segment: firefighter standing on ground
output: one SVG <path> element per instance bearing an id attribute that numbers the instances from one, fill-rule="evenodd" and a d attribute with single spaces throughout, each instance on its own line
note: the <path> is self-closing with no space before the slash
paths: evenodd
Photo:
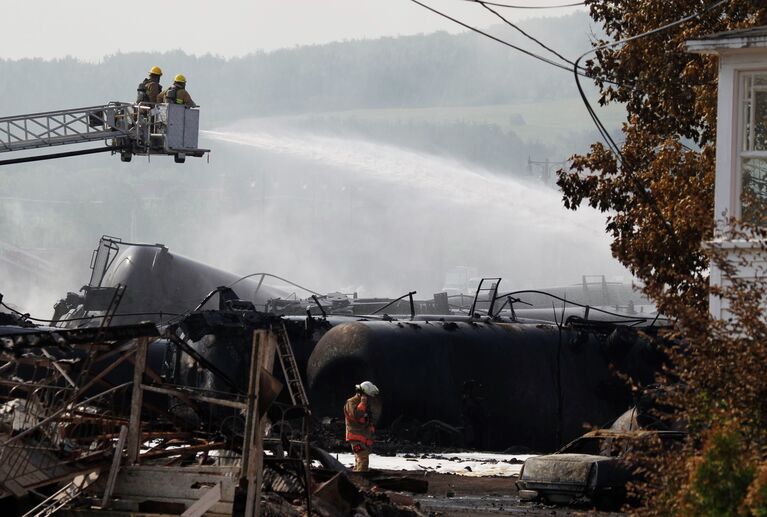
<path id="1" fill-rule="evenodd" d="M 372 382 L 367 381 L 355 386 L 356 394 L 347 400 L 344 406 L 344 412 L 346 424 L 346 441 L 350 443 L 355 459 L 354 471 L 363 472 L 368 470 L 370 453 L 372 448 L 375 430 L 374 423 L 375 419 L 371 416 L 371 403 L 370 399 L 378 396 L 379 390 Z"/>
<path id="2" fill-rule="evenodd" d="M 145 102 L 156 103 L 162 88 L 159 82 L 162 75 L 162 70 L 157 66 L 153 66 L 148 75 L 139 85 L 137 89 L 137 102 L 140 103 Z"/>
<path id="3" fill-rule="evenodd" d="M 184 75 L 180 74 L 175 76 L 173 85 L 161 93 L 158 97 L 158 102 L 166 102 L 172 104 L 184 105 L 188 107 L 197 107 L 189 94 L 186 90 L 186 79 Z"/>

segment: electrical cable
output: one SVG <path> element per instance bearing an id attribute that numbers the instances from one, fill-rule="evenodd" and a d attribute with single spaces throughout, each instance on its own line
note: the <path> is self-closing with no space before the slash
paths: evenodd
<path id="1" fill-rule="evenodd" d="M 619 41 L 606 44 L 590 49 L 574 61 L 572 69 L 521 48 L 467 24 L 436 9 L 424 4 L 417 0 L 411 1 L 429 10 L 466 28 L 491 39 L 558 68 L 568 70 L 574 73 L 578 89 L 585 106 L 600 135 L 610 149 L 618 158 L 622 166 L 623 156 L 619 147 L 597 115 L 587 98 L 580 82 L 580 77 L 587 77 L 592 78 L 578 63 L 590 53 L 648 36 L 674 27 L 700 16 L 713 9 L 728 2 L 730 0 L 721 0 L 698 12 L 655 29 Z M 487 2 L 483 0 L 464 0 L 474 3 L 478 3 L 543 47 L 551 52 L 555 52 L 541 42 L 525 33 L 498 13 L 487 7 L 487 4 L 502 7 L 525 8 L 521 6 L 517 6 Z M 642 196 L 649 196 L 643 185 L 635 184 Z M 669 224 L 662 216 L 653 203 L 649 201 L 650 205 L 665 224 Z M 625 86 L 609 79 L 601 78 L 600 80 L 607 83 Z M 570 5 L 554 6 L 550 7 L 566 7 L 584 4 L 579 3 Z"/>
<path id="2" fill-rule="evenodd" d="M 717 7 L 727 3 L 731 0 L 720 0 L 700 11 L 692 14 L 660 27 L 626 38 L 613 42 L 607 43 L 593 48 L 585 52 L 575 60 L 575 67 L 577 68 L 580 61 L 589 54 L 600 51 L 604 49 L 620 45 L 656 34 L 677 26 L 701 16 Z M 623 162 L 623 156 L 618 146 L 609 134 L 589 102 L 586 96 L 580 81 L 579 74 L 575 74 L 575 79 L 579 92 L 584 103 L 598 129 L 621 162 Z"/>
<path id="3" fill-rule="evenodd" d="M 656 34 L 677 26 L 699 17 L 716 8 L 729 2 L 731 0 L 720 0 L 702 10 L 662 26 L 618 41 L 607 43 L 593 48 L 584 53 L 575 60 L 573 71 L 577 87 L 582 100 L 592 120 L 611 151 L 616 157 L 623 172 L 627 174 L 637 191 L 666 228 L 671 238 L 676 242 L 676 233 L 671 223 L 663 215 L 657 204 L 640 180 L 629 171 L 625 171 L 624 166 L 625 158 L 620 148 L 597 115 L 586 95 L 580 80 L 582 74 L 578 73 L 579 63 L 582 59 L 591 53 L 630 42 Z"/>
<path id="4" fill-rule="evenodd" d="M 516 30 L 524 36 L 537 44 L 543 48 L 561 59 L 570 65 L 575 66 L 574 62 L 548 46 L 536 38 L 529 34 L 495 10 L 489 7 L 490 3 L 483 0 L 468 0 L 480 4 L 483 8 L 489 11 L 508 25 Z M 585 69 L 583 69 L 584 73 Z"/>
<path id="5" fill-rule="evenodd" d="M 582 72 L 569 66 L 564 65 L 555 61 L 522 48 L 490 34 L 453 17 L 417 0 L 409 0 L 412 2 L 432 12 L 461 26 L 520 52 L 533 58 L 553 66 L 569 72 L 574 72 L 585 77 L 590 77 Z"/>
<path id="6" fill-rule="evenodd" d="M 566 4 L 557 5 L 537 6 L 530 6 L 507 4 L 503 3 L 487 2 L 475 0 L 463 0 L 468 2 L 483 3 L 499 7 L 515 9 L 527 9 L 531 10 L 540 9 L 555 9 L 571 7 L 584 6 L 586 2 L 578 2 Z"/>

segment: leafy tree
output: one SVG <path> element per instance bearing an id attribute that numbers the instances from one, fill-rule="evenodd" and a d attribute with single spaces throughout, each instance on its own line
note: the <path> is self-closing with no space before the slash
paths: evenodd
<path id="1" fill-rule="evenodd" d="M 767 8 L 762 0 L 733 0 L 682 25 L 615 47 L 599 50 L 586 66 L 601 91 L 599 104 L 618 102 L 626 104 L 628 118 L 622 129 L 621 161 L 602 143 L 594 143 L 587 154 L 574 156 L 571 170 L 560 172 L 559 184 L 564 194 L 565 206 L 574 209 L 585 203 L 609 213 L 607 228 L 614 238 L 612 248 L 614 255 L 645 283 L 647 292 L 659 302 L 662 310 L 670 314 L 687 307 L 704 310 L 707 302 L 707 259 L 700 244 L 711 237 L 713 228 L 713 187 L 715 148 L 717 60 L 685 52 L 685 41 L 717 32 L 767 23 Z M 711 3 L 698 0 L 645 0 L 641 2 L 624 2 L 616 0 L 586 0 L 592 18 L 603 25 L 608 39 L 596 41 L 595 46 L 637 35 L 698 12 Z"/>
<path id="2" fill-rule="evenodd" d="M 649 475 L 637 486 L 646 503 L 640 513 L 652 515 L 763 515 L 765 511 L 765 452 L 767 448 L 767 378 L 762 374 L 767 356 L 767 326 L 763 309 L 767 294 L 763 265 L 760 282 L 737 279 L 737 268 L 756 265 L 746 254 L 734 262 L 725 250 L 703 246 L 714 234 L 713 200 L 717 83 L 717 59 L 685 52 L 686 40 L 722 31 L 767 24 L 767 6 L 763 0 L 732 0 L 680 25 L 621 45 L 600 49 L 586 67 L 600 89 L 599 103 L 624 102 L 629 116 L 622 129 L 618 157 L 604 143 L 594 143 L 587 154 L 575 156 L 570 170 L 560 171 L 559 182 L 566 206 L 575 209 L 585 203 L 608 213 L 607 229 L 613 237 L 612 253 L 645 283 L 644 291 L 657 302 L 659 309 L 678 322 L 671 334 L 679 345 L 669 351 L 673 366 L 662 378 L 670 387 L 661 391 L 663 406 L 674 408 L 674 417 L 686 422 L 691 435 L 682 454 L 640 453 L 641 470 Z M 638 3 L 615 0 L 585 0 L 592 17 L 603 25 L 609 42 L 645 33 L 707 8 L 713 1 L 691 0 L 644 0 Z M 729 307 L 731 318 L 725 321 L 709 317 L 707 300 L 711 294 L 721 297 Z M 765 238 L 765 231 L 733 221 L 731 238 Z M 708 265 L 717 265 L 733 281 L 725 286 L 709 287 Z"/>

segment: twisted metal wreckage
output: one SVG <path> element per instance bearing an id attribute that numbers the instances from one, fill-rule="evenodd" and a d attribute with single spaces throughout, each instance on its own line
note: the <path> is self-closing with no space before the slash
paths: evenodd
<path id="1" fill-rule="evenodd" d="M 622 372 L 637 384 L 649 384 L 664 358 L 636 329 L 654 336 L 662 319 L 626 307 L 621 313 L 574 303 L 557 310 L 523 309 L 525 293 L 498 293 L 499 278 L 482 281 L 469 307 L 453 306 L 446 295 L 436 295 L 433 301 L 415 301 L 411 292 L 397 300 L 350 300 L 313 293 L 310 300 L 291 299 L 283 290 L 265 285 L 265 274 L 241 278 L 170 253 L 164 246 L 131 244 L 104 237 L 94 255 L 91 279 L 80 295 L 71 293 L 57 305 L 51 327 L 35 326 L 26 315 L 0 314 L 0 392 L 6 401 L 0 408 L 0 503 L 20 515 L 49 515 L 64 506 L 85 514 L 106 511 L 201 515 L 320 513 L 329 515 L 356 507 L 375 515 L 396 505 L 338 477 L 343 467 L 309 440 L 310 423 L 337 417 L 351 386 L 365 377 L 382 388 L 381 429 L 392 440 L 430 441 L 498 451 L 514 445 L 549 451 L 581 434 L 585 423 L 602 424 L 621 414 L 632 402 L 629 387 L 615 375 Z M 401 515 L 417 514 L 417 509 L 397 507 Z"/>

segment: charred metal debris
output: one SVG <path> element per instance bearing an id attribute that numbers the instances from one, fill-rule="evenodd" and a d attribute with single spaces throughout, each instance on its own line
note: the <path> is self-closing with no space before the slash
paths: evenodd
<path id="1" fill-rule="evenodd" d="M 373 493 L 371 482 L 348 477 L 343 466 L 309 441 L 310 407 L 283 318 L 255 311 L 245 303 L 228 304 L 227 310 L 193 312 L 174 324 L 159 328 L 153 323 L 78 328 L 36 327 L 20 316 L 4 315 L 0 331 L 0 497 L 0 507 L 5 515 L 44 516 L 65 508 L 80 515 L 127 515 L 137 512 L 179 515 L 346 515 L 339 507 L 369 515 L 419 515 L 416 508 L 399 507 L 383 492 Z"/>
<path id="2" fill-rule="evenodd" d="M 377 450 L 384 453 L 440 447 L 553 451 L 580 435 L 585 424 L 598 425 L 612 421 L 634 403 L 626 378 L 638 385 L 650 385 L 665 359 L 654 338 L 664 319 L 634 306 L 619 307 L 603 278 L 599 305 L 569 301 L 566 293 L 534 291 L 500 292 L 500 278 L 481 279 L 473 296 L 438 293 L 430 300 L 416 300 L 412 291 L 396 299 L 362 298 L 335 293 L 324 296 L 288 282 L 291 288 L 310 292 L 308 298 L 268 284 L 265 272 L 241 278 L 169 252 L 165 246 L 127 243 L 105 236 L 94 253 L 89 284 L 58 302 L 52 321 L 37 320 L 12 309 L 0 315 L 0 509 L 12 515 L 44 516 L 63 508 L 82 515 L 149 513 L 184 515 L 417 515 L 420 510 L 386 489 L 416 491 L 413 479 L 376 475 L 364 479 L 348 472 L 324 450 L 343 450 L 341 409 L 353 386 L 363 378 L 373 380 L 382 392 Z"/>

